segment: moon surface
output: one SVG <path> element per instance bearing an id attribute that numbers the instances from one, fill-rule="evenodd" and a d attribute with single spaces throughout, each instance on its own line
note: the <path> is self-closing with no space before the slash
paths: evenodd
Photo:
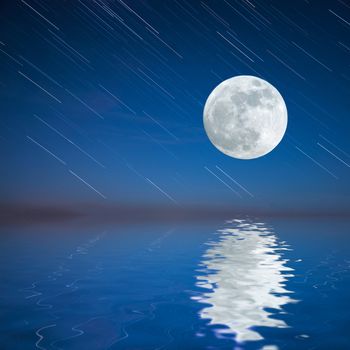
<path id="1" fill-rule="evenodd" d="M 219 150 L 228 156 L 240 159 L 254 159 L 265 155 L 273 150 L 281 141 L 285 133 L 287 126 L 287 109 L 284 101 L 281 95 L 276 88 L 266 81 L 254 76 L 241 75 L 226 80 L 221 83 L 212 91 L 207 100 L 204 109 L 204 124 L 205 130 L 212 144 Z"/>

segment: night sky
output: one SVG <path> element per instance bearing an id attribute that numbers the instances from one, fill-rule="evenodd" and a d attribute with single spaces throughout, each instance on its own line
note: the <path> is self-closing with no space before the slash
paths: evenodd
<path id="1" fill-rule="evenodd" d="M 350 3 L 346 0 L 300 0 L 296 1 L 246 0 L 161 1 L 99 0 L 6 0 L 0 4 L 0 101 L 1 199 L 3 203 L 78 205 L 89 203 L 100 205 L 124 204 L 178 206 L 223 206 L 293 210 L 345 210 L 349 208 L 350 126 Z M 203 106 L 212 89 L 222 81 L 237 75 L 254 75 L 265 79 L 277 88 L 285 100 L 288 111 L 288 127 L 284 138 L 274 151 L 261 158 L 247 161 L 227 157 L 212 146 L 203 129 Z"/>

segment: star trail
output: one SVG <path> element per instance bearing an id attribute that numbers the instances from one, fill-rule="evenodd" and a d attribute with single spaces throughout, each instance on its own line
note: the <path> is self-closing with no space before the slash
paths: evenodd
<path id="1" fill-rule="evenodd" d="M 350 91 L 350 5 L 345 1 L 210 0 L 186 1 L 74 0 L 70 1 L 17 0 L 2 1 L 0 15 L 0 136 L 2 167 L 1 195 L 3 202 L 23 203 L 136 203 L 141 205 L 158 204 L 169 206 L 204 205 L 225 205 L 246 208 L 347 208 L 350 203 L 349 171 Z M 236 160 L 225 156 L 212 147 L 203 129 L 203 108 L 209 94 L 221 81 L 237 75 L 254 75 L 271 82 L 281 93 L 288 108 L 288 127 L 284 140 L 273 152 L 260 159 L 249 161 Z"/>

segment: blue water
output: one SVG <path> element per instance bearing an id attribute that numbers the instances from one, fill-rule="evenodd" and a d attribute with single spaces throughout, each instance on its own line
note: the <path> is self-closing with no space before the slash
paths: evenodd
<path id="1" fill-rule="evenodd" d="M 0 237 L 0 345 L 1 349 L 216 349 L 261 349 L 265 350 L 288 349 L 312 349 L 337 350 L 350 348 L 350 231 L 348 221 L 296 221 L 243 219 L 214 224 L 164 225 L 101 227 L 86 228 L 78 227 L 2 229 Z"/>

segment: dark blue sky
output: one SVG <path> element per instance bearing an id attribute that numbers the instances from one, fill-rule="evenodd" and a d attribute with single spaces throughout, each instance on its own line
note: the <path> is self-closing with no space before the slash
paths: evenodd
<path id="1" fill-rule="evenodd" d="M 349 209 L 350 199 L 349 173 L 350 45 L 350 4 L 345 0 L 264 1 L 260 0 L 182 1 L 83 0 L 79 1 L 8 0 L 1 2 L 0 28 L 0 136 L 2 168 L 1 197 L 3 202 L 26 203 L 106 203 L 231 205 L 236 207 L 302 209 L 328 208 L 334 210 Z M 262 158 L 246 161 L 227 157 L 212 146 L 203 129 L 202 114 L 205 101 L 212 89 L 223 80 L 236 75 L 255 75 L 266 79 L 280 91 L 287 105 L 289 120 L 285 137 L 275 150 Z M 240 198 L 204 168 L 209 169 L 240 194 Z M 217 165 L 251 193 L 253 197 L 219 171 Z"/>

